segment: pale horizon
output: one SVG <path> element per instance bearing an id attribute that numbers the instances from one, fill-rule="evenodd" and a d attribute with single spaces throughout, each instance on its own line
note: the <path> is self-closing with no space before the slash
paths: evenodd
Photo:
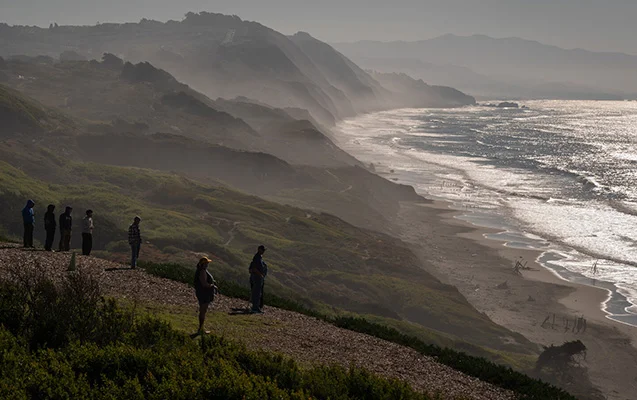
<path id="1" fill-rule="evenodd" d="M 637 3 L 625 0 L 593 1 L 565 0 L 557 4 L 545 2 L 526 2 L 519 0 L 483 0 L 479 2 L 468 0 L 425 0 L 397 0 L 391 3 L 373 0 L 326 1 L 321 3 L 286 0 L 259 1 L 255 0 L 241 0 L 229 1 L 183 0 L 177 4 L 167 0 L 114 0 L 109 2 L 72 0 L 0 0 L 0 23 L 46 27 L 53 22 L 62 25 L 94 25 L 98 23 L 114 23 L 137 22 L 143 18 L 161 21 L 181 20 L 187 12 L 208 12 L 236 15 L 245 20 L 255 21 L 288 35 L 304 30 L 319 39 L 330 43 L 366 40 L 377 41 L 411 41 L 424 40 L 447 34 L 466 36 L 477 34 L 498 38 L 516 37 L 568 49 L 578 48 L 598 52 L 620 52 L 637 55 L 637 44 L 633 39 L 637 33 L 633 22 L 637 14 Z"/>

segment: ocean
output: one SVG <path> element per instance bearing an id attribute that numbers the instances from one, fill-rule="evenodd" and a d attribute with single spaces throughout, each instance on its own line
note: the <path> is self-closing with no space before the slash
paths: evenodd
<path id="1" fill-rule="evenodd" d="M 477 225 L 497 228 L 499 233 L 487 236 L 509 247 L 533 248 L 543 252 L 538 261 L 564 279 L 588 285 L 606 288 L 609 292 L 609 299 L 602 307 L 608 317 L 637 327 L 637 102 L 583 101 L 536 101 L 522 102 L 525 108 L 515 109 L 475 106 L 452 109 L 404 109 L 368 114 L 340 122 L 336 129 L 338 145 L 367 164 L 372 164 L 378 173 L 397 182 L 411 185 L 424 196 L 453 202 L 454 207 L 463 211 L 460 217 Z"/>

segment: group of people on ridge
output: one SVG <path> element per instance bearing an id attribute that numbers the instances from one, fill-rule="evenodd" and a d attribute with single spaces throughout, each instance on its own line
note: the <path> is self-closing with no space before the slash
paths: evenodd
<path id="1" fill-rule="evenodd" d="M 52 247 L 55 237 L 56 231 L 59 227 L 60 237 L 58 251 L 62 252 L 70 250 L 70 245 L 73 228 L 72 207 L 66 206 L 65 211 L 56 220 L 55 211 L 55 205 L 49 204 L 44 215 L 44 227 L 46 234 L 45 245 L 44 247 L 46 251 L 53 251 Z M 24 231 L 23 246 L 26 248 L 34 248 L 33 239 L 36 221 L 34 209 L 35 203 L 33 200 L 28 200 L 22 212 L 22 216 L 24 225 Z M 94 228 L 93 215 L 93 211 L 90 209 L 86 211 L 81 223 L 82 245 L 82 255 L 89 256 L 93 247 L 93 232 Z M 141 218 L 136 216 L 128 232 L 128 241 L 132 251 L 131 262 L 131 267 L 136 268 L 142 241 L 139 226 Z"/>
<path id="2" fill-rule="evenodd" d="M 203 256 L 198 262 L 194 278 L 195 293 L 199 303 L 199 332 L 203 332 L 203 328 L 206 313 L 215 296 L 219 292 L 216 282 L 208 269 L 211 259 Z M 53 251 L 52 247 L 56 230 L 59 226 L 60 236 L 59 251 L 69 251 L 73 225 L 72 212 L 72 207 L 67 206 L 57 221 L 55 215 L 55 205 L 49 204 L 44 217 L 44 225 L 46 234 L 45 251 Z M 250 313 L 257 314 L 263 313 L 264 302 L 263 298 L 265 279 L 268 273 L 268 268 L 263 258 L 266 248 L 260 244 L 249 266 L 251 294 L 250 298 L 251 306 Z M 22 214 L 24 225 L 24 248 L 34 248 L 33 237 L 36 223 L 34 208 L 35 204 L 34 200 L 28 200 Z M 131 268 L 136 268 L 142 241 L 140 227 L 141 217 L 135 216 L 133 223 L 129 226 L 128 235 L 128 242 L 131 248 Z M 93 220 L 93 211 L 89 209 L 82 221 L 82 255 L 89 256 L 92 250 L 94 225 Z"/>

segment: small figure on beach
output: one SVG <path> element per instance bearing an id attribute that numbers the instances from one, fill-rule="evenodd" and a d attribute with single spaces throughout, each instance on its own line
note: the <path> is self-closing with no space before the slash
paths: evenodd
<path id="1" fill-rule="evenodd" d="M 90 209 L 86 211 L 86 214 L 82 221 L 82 255 L 89 256 L 91 252 L 93 244 L 93 232 L 94 226 L 92 217 L 94 212 Z"/>
<path id="2" fill-rule="evenodd" d="M 207 335 L 211 331 L 204 331 L 205 316 L 211 303 L 213 302 L 215 294 L 219 292 L 212 274 L 208 270 L 208 266 L 213 261 L 205 256 L 198 261 L 194 278 L 195 293 L 199 303 L 199 326 L 198 333 L 201 334 L 206 333 Z"/>
<path id="3" fill-rule="evenodd" d="M 64 213 L 60 215 L 59 220 L 59 227 L 61 236 L 59 244 L 59 251 L 69 251 L 72 232 L 72 217 L 71 215 L 72 211 L 72 207 L 66 206 Z"/>
<path id="4" fill-rule="evenodd" d="M 22 215 L 24 226 L 23 248 L 33 248 L 33 237 L 35 221 L 35 217 L 33 208 L 35 204 L 34 201 L 29 199 L 26 204 L 26 205 L 22 210 Z"/>
<path id="5" fill-rule="evenodd" d="M 44 216 L 44 226 L 46 234 L 45 243 L 45 250 L 50 252 L 52 249 L 55 233 L 57 226 L 56 218 L 54 213 L 55 209 L 55 205 L 50 204 L 47 206 L 47 210 Z"/>
<path id="6" fill-rule="evenodd" d="M 265 245 L 259 245 L 257 252 L 254 256 L 249 268 L 250 276 L 251 298 L 252 307 L 251 308 L 251 313 L 263 313 L 263 301 L 264 285 L 268 270 L 267 269 L 267 265 L 263 260 L 263 256 L 266 250 Z"/>
<path id="7" fill-rule="evenodd" d="M 140 249 L 142 241 L 140 229 L 139 225 L 142 219 L 138 216 L 135 216 L 133 223 L 130 226 L 128 232 L 128 241 L 131 248 L 131 268 L 134 269 L 137 267 L 137 263 L 139 256 Z"/>

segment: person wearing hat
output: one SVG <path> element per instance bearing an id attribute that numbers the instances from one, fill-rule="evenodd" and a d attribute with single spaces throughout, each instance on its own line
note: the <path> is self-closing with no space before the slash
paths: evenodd
<path id="1" fill-rule="evenodd" d="M 210 305 L 213 301 L 215 295 L 218 291 L 215 281 L 211 273 L 207 269 L 212 260 L 206 257 L 202 257 L 198 262 L 195 273 L 194 280 L 195 293 L 199 303 L 199 326 L 198 333 L 211 333 L 208 331 L 204 331 L 203 328 L 207 311 Z"/>
<path id="2" fill-rule="evenodd" d="M 263 313 L 263 297 L 265 277 L 267 276 L 267 265 L 263 260 L 263 255 L 266 250 L 265 246 L 260 245 L 249 267 L 250 276 L 251 298 L 251 305 L 252 303 L 251 312 L 254 313 Z"/>
<path id="3" fill-rule="evenodd" d="M 73 207 L 67 206 L 64 213 L 60 215 L 59 220 L 59 227 L 61 236 L 59 244 L 59 251 L 69 251 L 72 231 L 72 218 L 71 213 Z"/>
<path id="4" fill-rule="evenodd" d="M 128 232 L 128 241 L 131 248 L 131 254 L 132 252 L 131 261 L 131 267 L 132 269 L 136 268 L 142 241 L 141 234 L 139 226 L 141 219 L 139 216 L 135 216 L 133 223 L 130 226 Z"/>
<path id="5" fill-rule="evenodd" d="M 94 212 L 90 209 L 86 211 L 86 215 L 82 221 L 82 255 L 89 256 L 91 252 L 93 243 L 93 230 L 94 228 L 92 216 Z"/>

